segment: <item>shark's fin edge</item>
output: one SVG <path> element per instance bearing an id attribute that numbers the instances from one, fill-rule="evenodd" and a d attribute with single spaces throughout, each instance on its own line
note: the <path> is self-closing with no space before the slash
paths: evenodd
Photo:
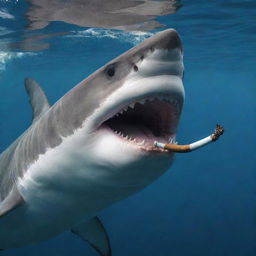
<path id="1" fill-rule="evenodd" d="M 42 89 L 37 82 L 30 78 L 26 78 L 25 81 L 25 85 L 26 91 L 29 97 L 29 101 L 31 105 L 33 114 L 32 112 L 33 117 L 32 118 L 32 122 L 34 122 L 38 120 L 50 107 L 47 97 Z"/>
<path id="2" fill-rule="evenodd" d="M 23 198 L 20 194 L 18 190 L 15 185 L 7 197 L 0 203 L 0 218 L 6 215 L 18 207 L 25 203 L 25 202 Z"/>
<path id="3" fill-rule="evenodd" d="M 111 250 L 111 248 L 109 240 L 108 235 L 103 225 L 98 217 L 95 217 L 91 219 L 91 220 L 83 222 L 76 226 L 71 229 L 71 232 L 77 235 L 83 240 L 89 243 L 94 249 L 98 251 L 98 253 L 102 256 L 110 256 L 112 255 Z"/>

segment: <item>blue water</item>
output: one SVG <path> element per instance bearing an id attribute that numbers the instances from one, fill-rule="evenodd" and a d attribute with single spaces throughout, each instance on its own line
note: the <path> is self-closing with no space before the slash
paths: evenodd
<path id="1" fill-rule="evenodd" d="M 186 99 L 177 139 L 179 143 L 187 143 L 207 135 L 212 131 L 216 123 L 225 125 L 225 135 L 215 144 L 186 155 L 177 155 L 175 163 L 165 175 L 143 191 L 107 209 L 99 214 L 105 225 L 111 240 L 113 255 L 132 256 L 139 255 L 156 256 L 252 256 L 256 255 L 256 119 L 256 86 L 256 0 L 229 0 L 223 1 L 185 0 L 175 14 L 156 17 L 156 20 L 167 28 L 174 28 L 180 33 L 184 46 L 185 78 Z M 2 151 L 29 126 L 31 119 L 31 111 L 23 85 L 24 78 L 29 76 L 38 81 L 44 89 L 52 104 L 76 84 L 105 63 L 154 33 L 164 28 L 159 28 L 140 33 L 100 28 L 83 27 L 56 21 L 49 24 L 46 28 L 30 31 L 26 30 L 27 21 L 25 14 L 29 5 L 24 1 L 0 1 L 0 125 L 0 151 Z M 90 246 L 68 232 L 57 237 L 37 245 L 2 252 L 2 256 L 13 255 L 97 255 Z M 56 34 L 42 40 L 27 40 L 23 51 L 19 44 L 27 37 L 56 33 L 65 32 L 64 34 Z"/>

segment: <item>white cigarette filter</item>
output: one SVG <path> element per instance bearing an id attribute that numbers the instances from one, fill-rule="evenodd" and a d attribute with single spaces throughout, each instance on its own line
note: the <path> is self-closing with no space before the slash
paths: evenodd
<path id="1" fill-rule="evenodd" d="M 154 144 L 154 146 L 174 152 L 183 153 L 190 152 L 200 148 L 208 144 L 217 140 L 224 132 L 224 127 L 220 125 L 217 124 L 215 130 L 213 134 L 209 136 L 195 142 L 188 145 L 169 144 L 166 144 L 155 141 Z"/>

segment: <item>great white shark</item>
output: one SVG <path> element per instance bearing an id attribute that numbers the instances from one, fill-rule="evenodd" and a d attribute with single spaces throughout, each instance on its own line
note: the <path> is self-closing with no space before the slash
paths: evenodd
<path id="1" fill-rule="evenodd" d="M 53 105 L 50 105 L 44 92 L 36 82 L 29 78 L 25 80 L 25 86 L 32 106 L 33 120 L 30 127 L 0 155 L 0 250 L 20 247 L 48 239 L 62 232 L 69 230 L 91 244 L 102 256 L 111 256 L 111 250 L 108 235 L 97 215 L 100 210 L 139 191 L 151 183 L 169 169 L 175 154 L 153 146 L 153 142 L 157 140 L 163 143 L 174 142 L 184 99 L 183 76 L 184 69 L 182 44 L 178 33 L 171 28 L 155 35 L 103 66 L 72 89 Z"/>

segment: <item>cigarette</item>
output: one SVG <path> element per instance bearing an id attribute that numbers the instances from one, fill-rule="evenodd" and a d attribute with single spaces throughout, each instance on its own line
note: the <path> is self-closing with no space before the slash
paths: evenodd
<path id="1" fill-rule="evenodd" d="M 154 144 L 156 147 L 168 150 L 173 152 L 184 153 L 190 152 L 198 149 L 212 142 L 213 142 L 217 141 L 220 136 L 224 133 L 224 127 L 220 125 L 217 124 L 213 134 L 212 134 L 209 136 L 195 142 L 191 144 L 187 145 L 170 144 L 166 144 L 155 141 Z"/>

